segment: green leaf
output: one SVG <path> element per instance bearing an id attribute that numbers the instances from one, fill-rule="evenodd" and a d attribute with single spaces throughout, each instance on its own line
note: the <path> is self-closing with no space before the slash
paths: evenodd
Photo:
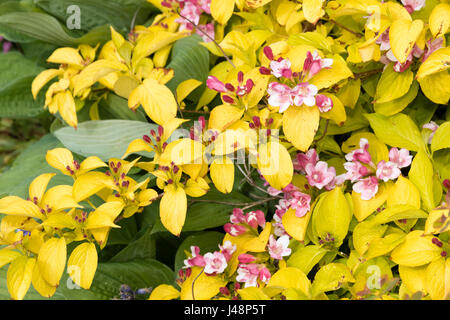
<path id="1" fill-rule="evenodd" d="M 167 68 L 174 68 L 174 77 L 166 85 L 174 92 L 179 84 L 184 81 L 190 79 L 195 79 L 200 81 L 204 84 L 194 90 L 193 95 L 197 101 L 206 86 L 205 84 L 209 71 L 209 51 L 199 43 L 203 41 L 199 35 L 194 35 L 177 40 L 174 45 L 172 53 L 172 58 Z"/>
<path id="2" fill-rule="evenodd" d="M 108 113 L 112 118 L 126 120 L 134 120 L 138 121 L 147 122 L 145 114 L 142 109 L 143 108 L 138 108 L 135 112 L 131 110 L 128 106 L 128 102 L 127 100 L 112 93 L 109 93 L 106 101 L 101 99 L 100 106 L 102 107 L 100 110 L 102 117 L 104 113 Z"/>
<path id="3" fill-rule="evenodd" d="M 413 72 L 409 69 L 403 72 L 397 72 L 393 70 L 393 64 L 390 64 L 383 72 L 379 81 L 377 85 L 376 91 L 375 98 L 376 103 L 384 103 L 401 97 L 405 95 L 409 90 L 411 86 L 414 77 Z"/>
<path id="4" fill-rule="evenodd" d="M 431 150 L 434 154 L 435 151 L 447 148 L 450 148 L 450 122 L 448 121 L 440 125 L 438 129 L 436 131 L 432 139 L 431 146 Z"/>
<path id="5" fill-rule="evenodd" d="M 388 117 L 375 113 L 370 114 L 363 114 L 369 121 L 372 128 L 379 139 L 385 143 L 393 147 L 404 148 L 413 151 L 425 150 L 425 146 L 420 133 L 416 125 L 409 116 L 401 113 Z"/>
<path id="6" fill-rule="evenodd" d="M 57 169 L 49 166 L 45 160 L 46 152 L 50 149 L 58 147 L 62 147 L 61 143 L 52 135 L 48 134 L 25 149 L 16 159 L 10 169 L 0 174 L 0 195 L 15 195 L 24 198 L 28 197 L 28 186 L 34 178 L 43 173 L 57 173 L 56 177 L 53 177 L 49 185 L 49 187 L 59 184 L 73 184 L 73 179 L 60 173 Z"/>
<path id="7" fill-rule="evenodd" d="M 355 280 L 351 274 L 350 270 L 346 265 L 339 263 L 330 263 L 321 268 L 316 274 L 312 286 L 312 290 L 313 296 L 317 296 L 321 293 L 333 290 L 337 290 L 339 288 L 344 284 L 348 282 L 354 282 Z"/>
<path id="8" fill-rule="evenodd" d="M 101 0 L 60 0 L 56 1 L 46 0 L 36 0 L 35 4 L 60 20 L 65 21 L 69 18 L 71 14 L 67 12 L 67 8 L 74 4 L 80 8 L 81 16 L 81 26 L 82 30 L 90 30 L 93 28 L 103 25 L 112 25 L 115 29 L 124 30 L 128 30 L 129 28 L 135 12 L 139 7 L 147 3 L 144 1 L 136 1 L 126 4 L 118 2 L 110 1 L 105 6 L 105 2 Z M 140 10 L 137 16 L 136 21 L 137 24 L 142 24 L 145 18 L 151 10 L 152 6 L 147 6 L 142 10 Z"/>
<path id="9" fill-rule="evenodd" d="M 16 32 L 31 39 L 35 39 L 61 46 L 75 46 L 84 43 L 93 46 L 99 43 L 104 43 L 109 39 L 110 31 L 108 27 L 104 26 L 93 29 L 87 34 L 79 38 L 74 38 L 67 33 L 57 19 L 47 14 L 38 12 L 15 12 L 6 14 L 0 16 L 0 33 L 3 27 L 14 30 Z"/>
<path id="10" fill-rule="evenodd" d="M 413 159 L 409 173 L 409 177 L 410 181 L 414 183 L 421 195 L 422 205 L 424 209 L 428 211 L 435 207 L 434 195 L 433 190 L 433 177 L 434 173 L 432 164 L 425 151 L 419 151 Z"/>
<path id="11" fill-rule="evenodd" d="M 332 135 L 336 135 L 358 130 L 366 127 L 369 125 L 368 121 L 364 118 L 363 114 L 363 110 L 361 105 L 357 104 L 354 109 L 346 108 L 347 118 L 343 126 L 339 126 L 333 122 L 330 122 L 328 127 L 327 134 Z M 325 121 L 324 119 L 321 119 L 321 123 Z"/>
<path id="12" fill-rule="evenodd" d="M 134 241 L 130 243 L 123 249 L 110 259 L 110 262 L 118 262 L 129 261 L 134 259 L 138 259 L 155 258 L 155 254 L 156 246 L 154 236 L 153 238 L 149 228 L 148 231 L 144 233 L 145 234 Z M 108 239 L 108 245 L 110 242 Z"/>
<path id="13" fill-rule="evenodd" d="M 382 103 L 375 103 L 374 108 L 375 112 L 383 115 L 388 116 L 393 115 L 400 112 L 405 108 L 416 98 L 418 91 L 419 87 L 418 82 L 414 81 L 411 86 L 408 92 L 404 95 L 400 97 L 390 101 Z"/>
<path id="14" fill-rule="evenodd" d="M 63 144 L 68 149 L 76 153 L 86 157 L 95 155 L 105 161 L 111 158 L 121 158 L 124 154 L 130 142 L 149 133 L 151 129 L 156 130 L 158 125 L 139 121 L 123 120 L 101 120 L 97 121 L 87 121 L 80 124 L 77 129 L 70 127 L 65 127 L 57 130 L 53 133 Z M 152 157 L 153 153 L 143 152 L 141 153 L 147 157 Z"/>
<path id="15" fill-rule="evenodd" d="M 190 253 L 191 251 L 190 246 L 198 246 L 200 249 L 200 254 L 204 255 L 205 253 L 209 252 L 213 252 L 219 250 L 218 246 L 222 241 L 225 234 L 213 231 L 209 231 L 207 232 L 200 232 L 190 236 L 185 239 L 179 247 L 176 254 L 175 259 L 175 271 L 176 271 L 182 268 L 184 264 L 184 259 L 187 259 L 185 252 L 186 251 Z"/>
<path id="16" fill-rule="evenodd" d="M 291 255 L 287 261 L 287 267 L 295 267 L 300 269 L 307 275 L 311 270 L 323 257 L 327 252 L 327 250 L 317 245 L 309 245 L 304 247 L 300 247 L 296 252 Z"/>
<path id="17" fill-rule="evenodd" d="M 122 284 L 130 286 L 132 290 L 136 290 L 140 288 L 153 288 L 161 284 L 172 284 L 174 279 L 174 273 L 169 267 L 154 259 L 135 259 L 135 260 L 124 262 L 111 262 L 99 263 L 93 282 L 89 290 L 80 289 L 76 289 L 75 285 L 68 279 L 68 287 L 62 280 L 60 287 L 56 290 L 67 299 L 86 299 L 107 300 L 115 298 L 119 298 L 119 291 Z"/>

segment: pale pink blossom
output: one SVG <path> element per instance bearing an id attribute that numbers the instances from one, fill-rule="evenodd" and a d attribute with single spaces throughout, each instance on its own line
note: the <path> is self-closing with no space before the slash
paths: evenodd
<path id="1" fill-rule="evenodd" d="M 296 212 L 296 216 L 300 218 L 301 217 L 305 216 L 310 209 L 310 206 L 311 196 L 307 194 L 303 193 L 299 191 L 295 191 L 294 195 L 290 200 L 290 208 L 294 209 Z"/>
<path id="2" fill-rule="evenodd" d="M 228 264 L 226 259 L 223 253 L 216 251 L 213 253 L 208 252 L 204 255 L 204 259 L 205 263 L 204 272 L 207 274 L 213 274 L 222 273 L 226 268 Z"/>
<path id="3" fill-rule="evenodd" d="M 401 173 L 400 169 L 397 166 L 394 162 L 381 160 L 377 165 L 376 175 L 378 179 L 383 180 L 385 183 L 389 180 L 393 180 L 397 178 L 398 178 Z"/>
<path id="4" fill-rule="evenodd" d="M 315 165 L 311 164 L 307 164 L 305 169 L 306 171 L 306 177 L 310 185 L 321 189 L 330 183 L 334 179 L 336 175 L 335 168 L 333 167 L 328 168 L 328 164 L 324 161 L 320 161 Z"/>
<path id="5" fill-rule="evenodd" d="M 259 265 L 255 264 L 240 264 L 237 271 L 236 281 L 245 283 L 244 286 L 245 288 L 250 287 L 256 287 L 258 286 L 258 282 L 257 282 L 260 270 Z"/>
<path id="6" fill-rule="evenodd" d="M 315 51 L 311 54 L 308 50 L 307 55 L 307 56 L 304 62 L 303 69 L 303 73 L 311 78 L 312 77 L 320 71 L 325 68 L 329 69 L 332 65 L 333 63 L 333 59 L 321 59 L 317 51 Z"/>
<path id="7" fill-rule="evenodd" d="M 246 222 L 249 226 L 253 228 L 257 228 L 258 226 L 263 227 L 265 226 L 265 218 L 264 214 L 261 210 L 258 210 L 247 213 L 246 219 Z"/>
<path id="8" fill-rule="evenodd" d="M 369 170 L 363 165 L 359 162 L 357 161 L 355 162 L 345 162 L 343 166 L 347 171 L 345 175 L 346 179 L 347 180 L 351 180 L 349 181 L 354 182 L 365 176 L 369 174 Z"/>
<path id="9" fill-rule="evenodd" d="M 232 224 L 230 223 L 228 223 L 224 225 L 224 228 L 225 232 L 226 232 L 232 236 L 238 236 L 244 234 L 246 231 L 247 233 L 247 228 L 245 226 Z"/>
<path id="10" fill-rule="evenodd" d="M 387 28 L 377 39 L 375 42 L 378 44 L 380 44 L 380 49 L 381 51 L 385 51 L 390 49 L 389 30 L 389 28 Z"/>
<path id="11" fill-rule="evenodd" d="M 307 83 L 308 82 L 302 82 L 304 83 L 300 83 L 293 88 L 292 91 L 293 98 L 293 102 L 296 106 L 300 106 L 304 104 L 310 107 L 314 106 L 316 102 L 315 97 L 318 91 L 317 87 L 315 85 Z"/>
<path id="12" fill-rule="evenodd" d="M 214 23 L 211 23 L 203 25 L 198 25 L 197 28 L 196 33 L 201 36 L 202 40 L 206 43 L 211 42 L 213 42 L 213 39 L 215 39 L 215 36 Z M 197 30 L 200 29 L 201 31 Z"/>
<path id="13" fill-rule="evenodd" d="M 370 164 L 372 161 L 370 153 L 368 152 L 369 144 L 367 139 L 361 137 L 360 142 L 360 148 L 354 150 L 347 154 L 346 155 L 345 157 L 347 161 L 359 161 L 366 164 Z"/>
<path id="14" fill-rule="evenodd" d="M 180 31 L 187 30 L 193 30 L 194 26 L 193 24 L 198 25 L 200 19 L 201 11 L 199 7 L 190 2 L 185 2 L 183 7 L 180 12 L 181 15 L 189 19 L 192 23 L 188 21 L 186 19 L 180 18 L 174 21 L 180 24 Z"/>
<path id="15" fill-rule="evenodd" d="M 238 261 L 242 264 L 247 264 L 255 261 L 256 259 L 256 257 L 250 254 L 240 254 L 238 257 Z"/>
<path id="16" fill-rule="evenodd" d="M 222 253 L 225 257 L 228 262 L 231 258 L 232 254 L 236 251 L 237 247 L 237 246 L 232 244 L 229 240 L 225 241 L 223 245 L 219 245 L 219 247 Z"/>
<path id="17" fill-rule="evenodd" d="M 197 246 L 191 246 L 191 258 L 185 259 L 184 262 L 184 267 L 187 268 L 197 266 L 203 267 L 205 264 L 206 263 L 203 256 L 200 255 L 200 248 Z"/>
<path id="18" fill-rule="evenodd" d="M 230 219 L 231 223 L 236 224 L 243 223 L 246 221 L 243 210 L 239 208 L 234 208 L 230 217 Z"/>
<path id="19" fill-rule="evenodd" d="M 444 38 L 440 37 L 439 38 L 432 40 L 431 39 L 426 42 L 426 47 L 424 51 L 424 54 L 422 58 L 422 62 L 426 62 L 424 61 L 435 51 L 443 47 L 443 39 Z"/>
<path id="20" fill-rule="evenodd" d="M 273 82 L 268 85 L 267 91 L 269 95 L 268 103 L 272 106 L 276 107 L 280 107 L 279 111 L 280 113 L 284 112 L 287 108 L 293 104 L 291 92 L 291 88 L 287 85 L 275 82 Z"/>
<path id="21" fill-rule="evenodd" d="M 409 150 L 403 148 L 399 150 L 395 147 L 390 149 L 389 154 L 389 160 L 397 165 L 398 168 L 402 168 L 407 167 L 411 164 L 412 160 L 412 155 L 410 155 Z"/>
<path id="22" fill-rule="evenodd" d="M 319 111 L 323 113 L 327 112 L 331 110 L 333 106 L 333 102 L 331 98 L 325 95 L 319 94 L 315 96 L 316 101 L 316 105 L 318 106 Z"/>
<path id="23" fill-rule="evenodd" d="M 401 0 L 402 3 L 407 11 L 411 14 L 412 12 L 421 10 L 425 5 L 426 0 Z"/>
<path id="24" fill-rule="evenodd" d="M 282 194 L 282 191 L 274 188 L 270 186 L 269 186 L 267 190 L 268 194 L 272 196 L 276 196 L 280 194 L 281 192 Z"/>
<path id="25" fill-rule="evenodd" d="M 311 149 L 304 153 L 298 153 L 296 158 L 294 161 L 294 169 L 301 172 L 305 173 L 305 168 L 308 163 L 310 163 L 314 165 L 319 161 L 319 158 L 315 149 Z"/>
<path id="26" fill-rule="evenodd" d="M 271 277 L 271 273 L 270 272 L 266 267 L 262 267 L 259 272 L 259 277 L 260 281 L 261 281 L 267 284 L 269 281 Z"/>
<path id="27" fill-rule="evenodd" d="M 436 131 L 439 127 L 439 125 L 433 121 L 430 121 L 430 122 L 423 125 L 422 128 L 431 130 L 431 132 L 428 138 L 428 144 L 431 144 L 431 142 Z"/>
<path id="28" fill-rule="evenodd" d="M 211 0 L 197 0 L 197 3 L 198 5 L 205 13 L 210 14 L 211 14 L 210 8 L 211 4 Z"/>
<path id="29" fill-rule="evenodd" d="M 224 83 L 222 82 L 214 76 L 208 76 L 207 81 L 206 79 L 206 84 L 208 88 L 216 91 L 224 93 L 228 91 Z"/>
<path id="30" fill-rule="evenodd" d="M 361 194 L 361 199 L 364 200 L 369 200 L 375 196 L 378 190 L 378 180 L 375 176 L 371 176 L 369 177 L 361 180 L 353 185 L 353 190 L 356 192 Z"/>
<path id="31" fill-rule="evenodd" d="M 270 62 L 270 67 L 272 75 L 273 75 L 277 78 L 283 77 L 287 78 L 291 78 L 292 74 L 291 65 L 291 61 L 290 63 L 289 59 L 284 59 L 280 58 L 279 60 L 274 60 Z"/>
<path id="32" fill-rule="evenodd" d="M 280 237 L 276 240 L 274 236 L 270 234 L 269 242 L 267 246 L 268 250 L 269 253 L 272 258 L 278 260 L 282 260 L 284 256 L 288 256 L 291 254 L 291 250 L 292 249 L 288 248 L 289 244 L 289 236 L 285 235 Z"/>

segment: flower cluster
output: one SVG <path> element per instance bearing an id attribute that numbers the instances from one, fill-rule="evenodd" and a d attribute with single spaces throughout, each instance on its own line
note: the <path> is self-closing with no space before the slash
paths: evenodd
<path id="1" fill-rule="evenodd" d="M 245 214 L 243 210 L 238 208 L 234 208 L 232 214 L 230 218 L 231 223 L 224 224 L 224 231 L 233 236 L 238 236 L 243 234 L 251 230 L 255 230 L 259 227 L 264 227 L 266 222 L 264 213 L 260 210 L 252 211 Z"/>
<path id="2" fill-rule="evenodd" d="M 411 164 L 412 158 L 407 149 L 391 148 L 389 152 L 389 161 L 381 160 L 376 164 L 372 161 L 372 158 L 368 150 L 369 148 L 369 143 L 367 139 L 361 138 L 359 144 L 360 148 L 353 150 L 344 157 L 348 161 L 343 165 L 347 171 L 343 176 L 344 180 L 349 180 L 353 183 L 353 190 L 358 193 L 360 193 L 363 200 L 369 200 L 377 194 L 380 180 L 386 182 L 390 180 L 396 180 L 401 174 L 400 169 L 407 167 Z"/>
<path id="3" fill-rule="evenodd" d="M 226 241 L 223 246 L 219 246 L 220 250 L 221 251 L 209 252 L 203 255 L 200 255 L 200 248 L 197 246 L 191 246 L 191 257 L 184 260 L 184 268 L 200 267 L 204 267 L 204 273 L 208 275 L 214 275 L 223 273 L 227 267 L 227 263 L 231 258 L 232 255 L 235 251 L 237 247 L 230 242 Z"/>

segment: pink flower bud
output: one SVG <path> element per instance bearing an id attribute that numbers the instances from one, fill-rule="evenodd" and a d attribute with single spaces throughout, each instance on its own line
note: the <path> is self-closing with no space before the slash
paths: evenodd
<path id="1" fill-rule="evenodd" d="M 238 256 L 238 260 L 240 263 L 247 264 L 255 261 L 256 259 L 257 258 L 252 255 L 248 254 L 241 254 Z"/>
<path id="2" fill-rule="evenodd" d="M 263 49 L 263 51 L 265 55 L 269 60 L 273 60 L 274 58 L 273 52 L 271 48 L 272 47 L 266 46 Z"/>
<path id="3" fill-rule="evenodd" d="M 206 83 L 208 88 L 223 93 L 228 91 L 224 83 L 219 80 L 214 76 L 208 76 Z"/>
<path id="4" fill-rule="evenodd" d="M 227 95 L 223 95 L 222 97 L 223 101 L 229 104 L 234 104 L 235 102 L 233 98 Z"/>
<path id="5" fill-rule="evenodd" d="M 269 75 L 271 74 L 271 70 L 267 68 L 262 66 L 262 67 L 259 68 L 259 72 L 264 75 Z"/>

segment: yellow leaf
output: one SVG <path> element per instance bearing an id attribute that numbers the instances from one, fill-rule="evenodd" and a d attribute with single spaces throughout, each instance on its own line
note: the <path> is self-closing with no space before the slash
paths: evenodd
<path id="1" fill-rule="evenodd" d="M 89 172 L 77 178 L 73 186 L 73 197 L 76 202 L 79 202 L 99 192 L 104 188 L 114 189 L 115 187 L 114 183 L 112 178 L 104 173 L 100 172 L 96 172 L 92 171 L 94 172 Z"/>
<path id="2" fill-rule="evenodd" d="M 316 245 L 309 245 L 304 247 L 300 247 L 291 255 L 287 261 L 287 266 L 291 267 L 295 267 L 299 269 L 305 273 L 303 274 L 308 274 L 312 269 L 325 255 L 328 251 L 320 246 Z"/>
<path id="3" fill-rule="evenodd" d="M 56 290 L 56 286 L 52 286 L 45 281 L 40 272 L 38 264 L 35 264 L 33 269 L 32 280 L 32 285 L 41 296 L 49 298 L 53 296 Z"/>
<path id="4" fill-rule="evenodd" d="M 220 105 L 216 107 L 211 111 L 210 116 L 208 123 L 208 129 L 215 129 L 220 132 L 225 130 L 237 121 L 241 119 L 243 114 L 245 110 L 230 105 L 224 104 L 225 105 Z"/>
<path id="5" fill-rule="evenodd" d="M 180 292 L 172 286 L 170 285 L 165 284 L 161 284 L 153 290 L 148 300 L 172 300 L 177 298 L 180 297 Z"/>
<path id="6" fill-rule="evenodd" d="M 371 219 L 367 221 L 364 221 L 356 225 L 353 231 L 353 244 L 357 252 L 362 255 L 367 251 L 370 246 L 370 243 L 376 239 L 380 239 L 384 234 L 387 228 L 387 226 L 374 223 Z"/>
<path id="7" fill-rule="evenodd" d="M 413 293 L 420 291 L 426 294 L 426 270 L 427 266 L 413 267 L 407 267 L 400 264 L 399 268 L 400 277 L 403 284 L 406 285 L 407 289 Z"/>
<path id="8" fill-rule="evenodd" d="M 305 19 L 309 22 L 313 24 L 316 24 L 319 19 L 325 14 L 325 12 L 322 8 L 323 2 L 323 0 L 304 0 L 303 3 L 302 7 Z"/>
<path id="9" fill-rule="evenodd" d="M 390 27 L 389 34 L 390 44 L 392 52 L 397 59 L 400 63 L 405 63 L 414 46 L 414 45 L 421 33 L 424 26 L 423 20 L 417 20 L 411 21 L 404 19 L 399 19 L 392 22 Z"/>
<path id="10" fill-rule="evenodd" d="M 425 224 L 425 229 L 424 233 L 427 234 L 435 234 L 443 232 L 450 230 L 450 225 L 448 225 L 445 229 L 441 231 L 441 229 L 445 226 L 445 222 L 444 224 L 438 222 L 441 221 L 442 217 L 444 217 L 443 221 L 448 221 L 449 213 L 449 209 L 440 209 L 436 208 L 436 209 L 431 210 Z"/>
<path id="11" fill-rule="evenodd" d="M 221 157 L 223 158 L 218 158 L 214 160 L 210 167 L 210 175 L 213 182 L 216 187 L 220 192 L 225 193 L 229 193 L 232 191 L 234 182 L 234 165 L 232 161 L 227 157 Z"/>
<path id="12" fill-rule="evenodd" d="M 42 220 L 43 216 L 38 206 L 33 203 L 33 202 L 22 199 L 16 196 L 8 196 L 0 199 L 0 213 L 11 215 L 25 216 L 30 217 L 37 218 Z"/>
<path id="13" fill-rule="evenodd" d="M 390 63 L 383 72 L 379 81 L 378 82 L 375 95 L 375 99 L 376 103 L 383 103 L 388 102 L 401 97 L 405 95 L 409 90 L 411 86 L 413 79 L 413 73 L 409 68 L 403 72 L 396 72 L 393 68 L 394 64 Z"/>
<path id="14" fill-rule="evenodd" d="M 58 285 L 64 270 L 66 262 L 66 243 L 64 238 L 51 238 L 44 243 L 41 248 L 38 255 L 37 261 L 41 275 L 49 285 L 54 286 Z"/>
<path id="15" fill-rule="evenodd" d="M 446 34 L 450 26 L 450 4 L 446 3 L 440 3 L 434 7 L 429 17 L 429 27 L 431 32 L 435 38 L 442 36 Z"/>
<path id="16" fill-rule="evenodd" d="M 182 82 L 177 86 L 176 93 L 176 97 L 179 104 L 193 91 L 202 84 L 202 82 L 195 79 L 189 79 Z"/>
<path id="17" fill-rule="evenodd" d="M 114 223 L 115 219 L 119 216 L 124 207 L 124 203 L 121 201 L 111 201 L 103 204 L 98 207 L 92 212 L 88 216 L 85 227 L 87 229 L 96 229 L 106 227 L 120 227 Z"/>
<path id="18" fill-rule="evenodd" d="M 445 282 L 446 270 L 446 263 L 445 258 L 440 258 L 430 263 L 426 269 L 426 281 L 425 286 L 427 291 L 430 295 L 433 300 L 441 300 L 445 299 L 446 294 L 445 290 L 446 280 Z"/>
<path id="19" fill-rule="evenodd" d="M 354 108 L 360 95 L 361 87 L 361 81 L 359 78 L 355 80 L 349 79 L 347 83 L 342 87 L 340 89 L 336 94 L 340 101 L 347 107 Z"/>
<path id="20" fill-rule="evenodd" d="M 128 76 L 121 76 L 115 81 L 113 89 L 116 94 L 126 99 L 130 96 L 131 92 L 137 87 L 138 87 L 140 83 L 134 78 L 132 78 Z"/>
<path id="21" fill-rule="evenodd" d="M 163 125 L 175 117 L 177 112 L 177 103 L 170 89 L 164 85 L 153 79 L 145 79 L 143 85 L 138 87 L 131 93 L 129 103 L 129 108 L 134 108 L 134 106 L 131 102 L 133 101 L 132 97 L 136 94 L 138 95 L 138 100 L 142 105 L 147 115 L 158 124 Z"/>
<path id="22" fill-rule="evenodd" d="M 0 268 L 11 262 L 22 255 L 18 252 L 10 249 L 2 248 L 4 249 L 0 249 Z"/>
<path id="23" fill-rule="evenodd" d="M 353 76 L 352 71 L 348 67 L 346 63 L 340 55 L 336 54 L 331 57 L 328 57 L 333 59 L 333 63 L 330 69 L 325 68 L 315 75 L 313 77 L 309 82 L 315 85 L 319 90 L 324 88 L 328 88 L 342 80 L 346 79 Z"/>
<path id="24" fill-rule="evenodd" d="M 432 53 L 420 66 L 418 71 L 416 75 L 416 79 L 421 79 L 432 74 L 447 70 L 449 68 L 450 54 L 450 47 L 445 47 L 437 50 Z"/>
<path id="25" fill-rule="evenodd" d="M 305 153 L 309 148 L 319 127 L 320 113 L 316 106 L 310 107 L 303 106 L 299 107 L 295 106 L 291 106 L 283 113 L 283 131 L 287 139 L 299 150 Z"/>
<path id="26" fill-rule="evenodd" d="M 331 263 L 324 266 L 316 273 L 312 286 L 312 293 L 313 297 L 317 296 L 322 293 L 333 290 L 336 290 L 342 286 L 342 284 L 349 282 L 354 282 L 355 280 L 352 275 L 348 267 L 341 263 Z"/>
<path id="27" fill-rule="evenodd" d="M 212 17 L 218 22 L 224 26 L 231 17 L 233 13 L 235 2 L 235 0 L 211 0 L 211 3 L 210 8 Z"/>
<path id="28" fill-rule="evenodd" d="M 268 287 L 273 286 L 278 286 L 283 287 L 287 289 L 289 288 L 300 289 L 306 296 L 310 295 L 311 284 L 304 272 L 297 268 L 293 267 L 288 267 L 281 269 L 274 274 L 273 274 L 269 281 L 267 285 Z"/>
<path id="29" fill-rule="evenodd" d="M 267 296 L 264 292 L 262 288 L 252 287 L 247 287 L 249 288 L 240 289 L 237 291 L 242 300 L 270 300 L 269 296 Z"/>
<path id="30" fill-rule="evenodd" d="M 79 53 L 77 49 L 66 47 L 64 48 L 59 48 L 55 50 L 52 54 L 47 60 L 47 62 L 58 64 L 64 64 L 75 65 L 79 67 L 83 67 L 83 59 Z"/>
<path id="31" fill-rule="evenodd" d="M 414 230 L 407 235 L 405 242 L 404 242 L 396 248 L 395 248 L 391 254 L 391 259 L 396 263 L 400 265 L 408 266 L 413 267 L 421 266 L 428 263 L 433 261 L 441 257 L 440 254 L 441 250 L 439 247 L 432 243 L 432 236 L 424 236 L 423 231 L 419 230 Z"/>
<path id="32" fill-rule="evenodd" d="M 385 237 L 372 239 L 369 244 L 369 247 L 365 254 L 366 259 L 371 259 L 376 257 L 385 255 L 389 253 L 396 247 L 403 242 L 406 236 L 403 232 L 397 232 L 386 235 Z"/>
<path id="33" fill-rule="evenodd" d="M 290 209 L 282 216 L 282 223 L 286 231 L 290 236 L 299 241 L 304 241 L 308 224 L 310 220 L 312 212 L 312 208 L 305 216 L 299 218 L 295 214 L 295 209 Z"/>
<path id="34" fill-rule="evenodd" d="M 29 195 L 31 200 L 34 201 L 34 199 L 36 199 L 38 204 L 39 204 L 44 194 L 48 184 L 51 179 L 51 178 L 55 176 L 55 173 L 48 173 L 40 175 L 33 180 L 29 187 Z"/>
<path id="35" fill-rule="evenodd" d="M 97 267 L 98 260 L 97 253 L 96 249 L 94 244 L 86 242 L 77 246 L 72 252 L 70 256 L 68 261 L 67 268 L 69 274 L 71 278 L 76 284 L 85 289 L 89 289 L 93 280 Z"/>
<path id="36" fill-rule="evenodd" d="M 77 118 L 75 101 L 70 91 L 66 91 L 57 95 L 59 108 L 58 110 L 61 116 L 67 124 L 73 127 L 77 127 Z"/>
<path id="37" fill-rule="evenodd" d="M 354 191 L 352 191 L 353 212 L 358 221 L 361 222 L 374 212 L 385 203 L 389 194 L 390 190 L 390 184 L 384 184 L 381 184 L 377 193 L 374 197 L 369 200 L 361 200 L 361 194 Z"/>
<path id="38" fill-rule="evenodd" d="M 72 153 L 68 149 L 64 148 L 54 148 L 56 149 L 49 150 L 47 151 L 46 158 L 47 163 L 51 166 L 59 170 L 64 174 L 66 175 L 70 175 L 70 173 L 67 169 L 66 167 L 68 166 L 72 168 L 74 163 L 72 162 L 74 161 Z"/>
<path id="39" fill-rule="evenodd" d="M 409 205 L 416 209 L 420 209 L 421 202 L 420 201 L 420 195 L 419 191 L 413 183 L 408 179 L 400 175 L 396 182 L 390 190 L 387 200 L 387 206 L 392 207 L 396 205 Z"/>
<path id="40" fill-rule="evenodd" d="M 269 143 L 260 145 L 258 151 L 258 157 L 257 161 L 258 167 L 261 173 L 270 185 L 277 190 L 281 190 L 291 182 L 293 175 L 293 164 L 290 155 L 284 146 L 276 142 L 269 142 Z"/>
<path id="41" fill-rule="evenodd" d="M 222 278 L 221 275 L 211 276 L 204 273 L 202 268 L 198 267 L 193 267 L 191 275 L 182 283 L 180 295 L 181 300 L 207 300 L 213 297 L 218 293 L 220 288 L 226 285 L 227 281 Z"/>
<path id="42" fill-rule="evenodd" d="M 32 275 L 36 260 L 33 258 L 29 258 L 25 256 L 22 256 L 17 258 L 13 261 L 8 269 L 7 276 L 7 287 L 12 299 L 17 300 L 22 300 L 26 294 L 28 290 L 32 280 Z"/>
<path id="43" fill-rule="evenodd" d="M 447 104 L 450 97 L 450 88 L 446 84 L 450 82 L 450 74 L 447 73 L 449 72 L 445 70 L 443 71 L 426 76 L 418 80 L 421 89 L 425 96 L 429 99 L 435 103 L 440 104 Z"/>
<path id="44" fill-rule="evenodd" d="M 178 187 L 170 185 L 164 189 L 165 191 L 160 203 L 160 215 L 161 221 L 163 225 L 168 231 L 177 236 L 180 234 L 185 221 L 187 208 L 187 201 L 186 194 L 183 188 Z"/>
<path id="45" fill-rule="evenodd" d="M 129 144 L 125 153 L 122 157 L 122 159 L 126 158 L 129 154 L 140 152 L 142 151 L 151 152 L 153 151 L 153 148 L 146 142 L 142 139 L 139 138 L 134 140 Z"/>
<path id="46" fill-rule="evenodd" d="M 50 69 L 42 71 L 38 76 L 37 75 L 34 79 L 32 83 L 32 93 L 35 100 L 36 98 L 38 93 L 42 88 L 44 86 L 52 79 L 57 76 L 61 74 L 62 74 L 62 70 L 58 69 Z"/>

